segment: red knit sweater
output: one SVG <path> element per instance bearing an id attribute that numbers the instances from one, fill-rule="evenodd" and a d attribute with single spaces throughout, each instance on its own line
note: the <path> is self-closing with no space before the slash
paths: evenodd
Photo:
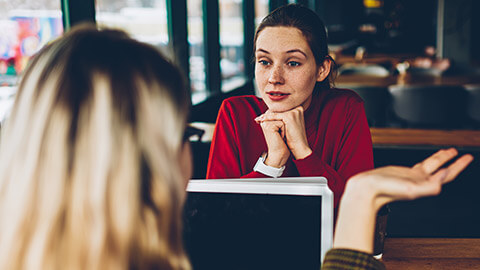
<path id="1" fill-rule="evenodd" d="M 329 187 L 334 192 L 334 204 L 337 209 L 339 200 L 344 190 L 347 179 L 360 172 L 373 168 L 373 158 L 371 137 L 363 106 L 363 101 L 357 94 L 350 90 L 338 89 L 320 90 L 313 96 L 311 104 L 304 114 L 307 139 L 313 153 L 304 159 L 296 160 L 290 156 L 282 177 L 303 176 L 323 176 L 327 178 Z M 211 145 L 207 173 L 207 178 L 211 179 L 234 178 L 262 178 L 267 176 L 253 171 L 253 167 L 262 153 L 267 151 L 267 147 L 261 127 L 253 120 L 258 116 L 264 113 L 268 108 L 261 98 L 253 96 L 239 96 L 226 99 L 220 108 Z"/>

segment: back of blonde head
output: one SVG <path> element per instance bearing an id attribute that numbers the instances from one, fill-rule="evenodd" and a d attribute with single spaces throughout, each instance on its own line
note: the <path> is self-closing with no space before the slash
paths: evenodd
<path id="1" fill-rule="evenodd" d="M 178 71 L 153 48 L 129 39 L 125 34 L 109 30 L 99 31 L 88 25 L 71 31 L 62 38 L 45 47 L 30 63 L 20 83 L 13 111 L 3 130 L 0 152 L 0 269 L 188 269 L 189 265 L 183 250 L 181 240 L 181 210 L 184 193 L 177 156 L 182 145 L 182 136 L 189 104 L 183 81 Z"/>

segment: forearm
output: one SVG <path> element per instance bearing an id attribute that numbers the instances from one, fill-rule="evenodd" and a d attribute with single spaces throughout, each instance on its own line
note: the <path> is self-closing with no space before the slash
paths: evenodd
<path id="1" fill-rule="evenodd" d="M 241 176 L 241 171 L 238 156 L 238 149 L 237 147 L 238 143 L 236 131 L 232 116 L 231 115 L 231 109 L 228 102 L 224 102 L 220 108 L 218 117 L 216 122 L 209 153 L 209 162 L 208 160 L 206 179 L 213 179 L 236 178 Z"/>
<path id="2" fill-rule="evenodd" d="M 378 209 L 374 202 L 374 194 L 363 185 L 368 183 L 358 183 L 358 181 L 353 182 L 348 184 L 340 203 L 339 213 L 335 232 L 334 243 L 334 248 L 342 248 L 362 251 L 368 253 L 373 253 L 373 242 L 376 218 L 376 216 Z"/>
<path id="3" fill-rule="evenodd" d="M 336 179 L 342 178 L 335 169 L 326 162 L 321 159 L 315 152 L 313 152 L 306 157 L 302 159 L 292 159 L 298 171 L 300 176 L 323 176 L 328 177 L 330 176 Z"/>
<path id="4" fill-rule="evenodd" d="M 321 159 L 315 152 L 303 159 L 299 160 L 292 159 L 294 164 L 297 169 L 299 176 L 305 177 L 314 176 L 322 176 L 328 179 L 328 185 L 334 194 L 334 201 L 335 209 L 337 209 L 341 196 L 344 190 L 346 179 L 339 174 L 335 169 L 326 162 Z"/>

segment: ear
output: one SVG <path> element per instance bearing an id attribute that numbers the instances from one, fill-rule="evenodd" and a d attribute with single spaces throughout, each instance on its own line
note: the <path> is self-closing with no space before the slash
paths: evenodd
<path id="1" fill-rule="evenodd" d="M 332 65 L 331 59 L 327 58 L 323 61 L 323 62 L 318 68 L 317 72 L 317 76 L 316 81 L 319 82 L 323 81 L 326 77 L 327 78 L 330 73 L 331 67 L 331 63 Z"/>

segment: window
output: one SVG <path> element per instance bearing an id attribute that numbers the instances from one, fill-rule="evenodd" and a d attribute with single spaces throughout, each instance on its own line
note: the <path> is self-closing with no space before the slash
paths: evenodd
<path id="1" fill-rule="evenodd" d="M 196 104 L 206 99 L 208 94 L 206 88 L 206 78 L 204 50 L 203 33 L 203 17 L 202 0 L 187 0 L 187 14 L 188 32 L 189 52 L 190 56 L 189 63 L 189 76 L 191 84 L 192 99 L 192 103 Z"/>
<path id="2" fill-rule="evenodd" d="M 14 96 L 16 91 L 17 77 L 25 68 L 30 57 L 50 41 L 63 33 L 62 15 L 59 0 L 44 0 L 28 1 L 24 0 L 14 1 L 9 0 L 7 1 L 0 1 L 0 121 L 3 121 L 13 104 Z"/>
<path id="3" fill-rule="evenodd" d="M 220 63 L 222 82 L 222 91 L 227 91 L 239 87 L 245 83 L 245 72 L 244 53 L 243 49 L 244 43 L 244 36 L 242 12 L 242 0 L 220 0 L 219 5 L 220 24 L 219 24 L 221 52 L 220 53 L 221 58 Z"/>
<path id="4" fill-rule="evenodd" d="M 37 1 L 0 1 L 0 75 L 2 79 L 0 85 L 13 85 L 15 80 L 8 80 L 13 78 L 25 68 L 29 58 L 48 42 L 63 33 L 62 14 L 60 10 L 60 1 L 56 0 L 39 0 Z"/>
<path id="5" fill-rule="evenodd" d="M 255 28 L 260 24 L 263 19 L 269 12 L 269 1 L 267 0 L 255 0 Z"/>
<path id="6" fill-rule="evenodd" d="M 106 27 L 120 29 L 126 32 L 132 37 L 140 41 L 148 43 L 160 48 L 166 53 L 169 54 L 167 47 L 169 39 L 168 36 L 167 21 L 166 0 L 96 0 L 96 22 L 99 27 Z"/>

